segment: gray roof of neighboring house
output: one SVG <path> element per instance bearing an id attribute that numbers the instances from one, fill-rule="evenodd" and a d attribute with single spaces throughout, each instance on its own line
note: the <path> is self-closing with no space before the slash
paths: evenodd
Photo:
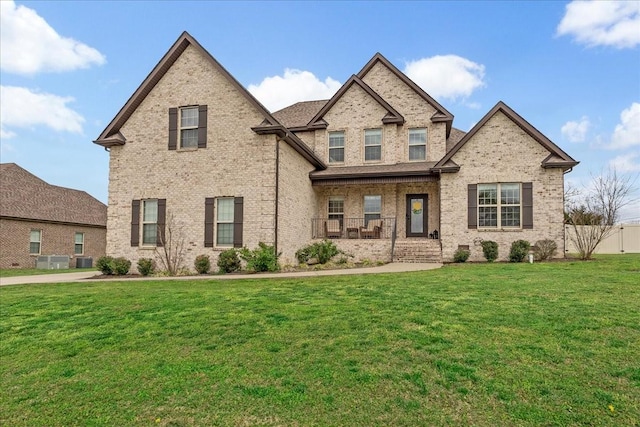
<path id="1" fill-rule="evenodd" d="M 49 184 L 14 163 L 2 163 L 0 167 L 0 217 L 21 219 L 59 223 L 106 227 L 107 211 L 107 206 L 84 191 L 76 190 Z"/>

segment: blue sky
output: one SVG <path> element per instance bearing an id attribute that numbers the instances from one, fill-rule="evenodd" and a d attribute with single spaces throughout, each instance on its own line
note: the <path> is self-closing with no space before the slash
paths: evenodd
<path id="1" fill-rule="evenodd" d="M 0 161 L 16 163 L 52 184 L 84 190 L 106 203 L 108 180 L 108 154 L 93 142 L 177 38 L 185 30 L 195 37 L 219 62 L 272 111 L 301 100 L 329 98 L 351 75 L 357 73 L 376 52 L 380 52 L 455 115 L 454 127 L 467 131 L 501 99 L 581 163 L 566 178 L 577 187 L 613 164 L 620 172 L 637 176 L 640 172 L 640 1 L 615 2 L 211 2 L 141 2 L 0 1 L 1 32 Z M 624 210 L 625 219 L 640 219 L 640 203 Z"/>

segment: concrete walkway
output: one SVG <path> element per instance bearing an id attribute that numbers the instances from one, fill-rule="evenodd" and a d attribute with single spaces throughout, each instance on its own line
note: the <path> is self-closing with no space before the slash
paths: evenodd
<path id="1" fill-rule="evenodd" d="M 115 277 L 111 280 L 128 281 L 161 280 L 225 280 L 248 279 L 285 278 L 310 277 L 319 276 L 395 273 L 430 270 L 440 268 L 443 264 L 435 263 L 391 263 L 380 266 L 360 268 L 308 271 L 273 273 L 241 274 L 164 277 L 147 277 L 121 278 Z M 87 282 L 101 273 L 97 271 L 83 271 L 79 272 L 9 277 L 0 277 L 0 286 L 43 283 L 54 283 Z"/>

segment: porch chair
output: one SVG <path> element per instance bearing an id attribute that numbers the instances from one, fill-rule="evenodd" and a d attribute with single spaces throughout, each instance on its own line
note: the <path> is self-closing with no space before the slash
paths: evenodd
<path id="1" fill-rule="evenodd" d="M 335 238 L 339 238 L 342 236 L 342 232 L 339 219 L 332 219 L 325 222 L 325 237 L 328 239 Z"/>
<path id="2" fill-rule="evenodd" d="M 366 239 L 379 239 L 381 236 L 381 232 L 383 224 L 383 219 L 370 219 L 366 227 L 361 227 L 360 232 L 361 238 Z"/>

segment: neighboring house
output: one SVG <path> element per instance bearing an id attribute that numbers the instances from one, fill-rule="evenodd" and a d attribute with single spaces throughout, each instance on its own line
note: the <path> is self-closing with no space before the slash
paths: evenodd
<path id="1" fill-rule="evenodd" d="M 71 268 L 76 266 L 75 257 L 91 257 L 95 260 L 106 253 L 106 222 L 107 206 L 85 192 L 48 184 L 14 163 L 5 163 L 0 165 L 0 268 L 34 268 L 38 255 L 69 255 Z"/>
<path id="2" fill-rule="evenodd" d="M 501 260 L 506 258 L 512 241 L 552 239 L 558 244 L 558 256 L 564 255 L 563 198 L 564 174 L 578 163 L 501 101 L 466 134 L 452 127 L 453 115 L 378 53 L 329 100 L 302 102 L 271 114 L 190 35 L 183 33 L 94 143 L 110 150 L 110 172 L 107 253 L 132 259 L 153 256 L 157 246 L 168 240 L 168 235 L 184 237 L 187 249 L 185 264 L 190 267 L 198 254 L 210 254 L 215 261 L 218 253 L 231 247 L 256 247 L 260 241 L 276 245 L 286 263 L 293 263 L 295 251 L 317 239 L 329 237 L 358 259 L 408 261 L 451 260 L 458 247 L 469 247 L 473 259 L 482 259 L 480 239 L 498 241 Z"/>

